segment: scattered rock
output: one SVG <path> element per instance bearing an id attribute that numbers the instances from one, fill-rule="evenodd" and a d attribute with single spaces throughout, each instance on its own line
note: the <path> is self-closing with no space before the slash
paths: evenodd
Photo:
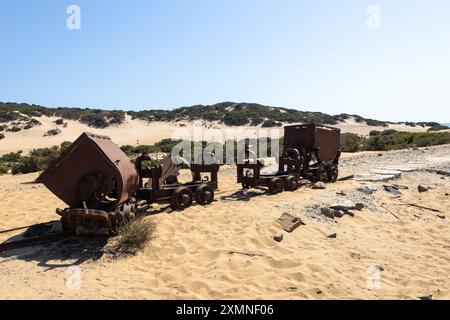
<path id="1" fill-rule="evenodd" d="M 364 204 L 360 202 L 357 202 L 355 205 L 355 209 L 359 211 L 360 211 L 364 208 Z"/>
<path id="2" fill-rule="evenodd" d="M 310 187 L 313 189 L 326 189 L 326 184 L 320 181 L 317 182 Z"/>
<path id="3" fill-rule="evenodd" d="M 301 225 L 305 225 L 303 221 L 301 219 L 290 214 L 285 212 L 282 215 L 277 221 L 281 226 L 284 230 L 290 233 L 291 232 Z"/>
<path id="4" fill-rule="evenodd" d="M 446 216 L 444 215 L 439 215 L 438 213 L 437 217 L 439 217 L 441 219 L 446 219 Z"/>
<path id="5" fill-rule="evenodd" d="M 322 214 L 329 218 L 334 219 L 335 213 L 334 211 L 327 207 L 324 207 L 320 209 Z"/>
<path id="6" fill-rule="evenodd" d="M 281 233 L 279 234 L 278 234 L 273 237 L 275 241 L 280 242 L 283 240 L 283 234 Z"/>
<path id="7" fill-rule="evenodd" d="M 448 196 L 449 196 L 449 193 L 446 193 L 443 195 Z"/>
<path id="8" fill-rule="evenodd" d="M 432 296 L 434 295 L 431 294 L 425 294 L 427 295 L 419 296 L 418 299 L 423 300 L 432 300 Z"/>
<path id="9" fill-rule="evenodd" d="M 450 170 L 445 169 L 443 170 L 436 170 L 436 173 L 441 175 L 450 176 Z"/>
<path id="10" fill-rule="evenodd" d="M 347 200 L 333 204 L 329 207 L 336 210 L 344 210 L 342 211 L 352 210 L 356 209 L 356 205 L 353 201 L 349 200 Z"/>
<path id="11" fill-rule="evenodd" d="M 346 213 L 342 210 L 334 210 L 334 216 L 340 218 L 342 218 L 345 214 Z"/>
<path id="12" fill-rule="evenodd" d="M 420 193 L 429 191 L 429 187 L 425 185 L 420 184 L 418 187 L 418 190 Z"/>
<path id="13" fill-rule="evenodd" d="M 378 153 L 377 156 L 380 157 L 384 155 L 382 153 Z"/>
<path id="14" fill-rule="evenodd" d="M 336 192 L 336 194 L 342 196 L 346 196 L 346 193 L 343 191 L 338 191 L 340 192 Z"/>
<path id="15" fill-rule="evenodd" d="M 378 270 L 382 272 L 383 271 L 385 270 L 383 266 L 379 264 L 377 264 L 373 266 L 378 269 Z"/>
<path id="16" fill-rule="evenodd" d="M 358 190 L 356 191 L 359 191 L 366 194 L 372 194 L 376 191 L 379 190 L 375 187 L 368 186 L 364 186 L 356 189 Z"/>
<path id="17" fill-rule="evenodd" d="M 347 212 L 346 210 L 346 214 L 352 216 L 350 217 L 354 217 L 355 216 L 353 211 L 352 210 L 348 210 Z"/>
<path id="18" fill-rule="evenodd" d="M 402 193 L 396 188 L 394 187 L 396 186 L 387 185 L 385 185 L 383 186 L 385 191 L 390 193 L 394 195 L 402 195 Z"/>
<path id="19" fill-rule="evenodd" d="M 319 289 L 317 289 L 316 292 L 318 294 L 322 294 L 322 291 Z"/>
<path id="20" fill-rule="evenodd" d="M 393 184 L 392 186 L 398 190 L 407 190 L 410 188 L 407 186 L 403 185 Z"/>
<path id="21" fill-rule="evenodd" d="M 329 235 L 328 234 L 327 238 L 332 238 L 333 239 L 337 238 L 337 233 L 333 233 Z"/>

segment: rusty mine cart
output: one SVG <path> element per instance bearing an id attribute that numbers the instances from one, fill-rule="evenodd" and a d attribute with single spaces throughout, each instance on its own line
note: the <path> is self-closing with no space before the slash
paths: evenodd
<path id="1" fill-rule="evenodd" d="M 312 181 L 335 182 L 338 177 L 338 161 L 341 155 L 340 134 L 340 129 L 322 125 L 312 124 L 286 126 L 284 129 L 284 146 L 283 151 L 278 160 L 279 167 L 277 172 L 272 174 L 262 174 L 261 171 L 263 164 L 258 160 L 247 160 L 242 164 L 237 164 L 237 181 L 242 184 L 243 189 L 255 187 L 268 187 L 270 193 L 279 193 L 284 190 L 293 191 L 297 190 L 301 179 L 307 179 Z"/>
<path id="2" fill-rule="evenodd" d="M 204 205 L 210 204 L 214 198 L 214 190 L 218 188 L 217 180 L 218 164 L 200 165 L 189 165 L 192 173 L 192 181 L 187 183 L 179 183 L 177 179 L 178 171 L 183 163 L 176 165 L 170 158 L 164 160 L 159 164 L 148 167 L 143 164 L 144 160 L 151 160 L 149 154 L 144 154 L 137 158 L 135 166 L 118 146 L 111 141 L 109 137 L 88 133 L 84 133 L 74 142 L 38 177 L 37 181 L 42 183 L 59 198 L 69 206 L 65 209 L 57 209 L 64 230 L 81 234 L 109 235 L 115 233 L 121 222 L 133 218 L 138 211 L 138 207 L 143 201 L 147 204 L 156 203 L 170 203 L 173 209 L 181 210 L 190 206 L 194 200 L 198 203 Z M 210 173 L 210 178 L 201 178 L 203 172 Z M 142 180 L 146 178 L 150 179 L 144 184 Z"/>

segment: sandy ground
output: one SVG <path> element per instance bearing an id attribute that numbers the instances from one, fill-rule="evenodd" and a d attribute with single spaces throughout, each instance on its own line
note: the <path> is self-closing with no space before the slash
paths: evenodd
<path id="1" fill-rule="evenodd" d="M 0 155 L 21 150 L 26 154 L 34 148 L 50 147 L 54 145 L 58 145 L 65 141 L 73 141 L 84 131 L 106 135 L 110 137 L 119 145 L 126 145 L 153 144 L 167 138 L 171 138 L 176 134 L 184 138 L 189 138 L 195 140 L 195 132 L 199 132 L 200 136 L 207 141 L 213 141 L 215 134 L 221 133 L 224 140 L 229 139 L 240 139 L 245 131 L 254 131 L 255 127 L 242 126 L 240 127 L 229 127 L 222 124 L 201 121 L 191 122 L 182 121 L 178 122 L 150 122 L 139 120 L 132 120 L 127 114 L 125 123 L 118 126 L 113 126 L 103 129 L 97 129 L 89 127 L 76 121 L 65 120 L 67 127 L 59 126 L 54 123 L 57 117 L 43 117 L 35 118 L 43 124 L 27 130 L 23 130 L 15 133 L 11 132 L 3 132 L 5 139 L 0 140 Z M 376 127 L 358 123 L 351 119 L 346 121 L 335 126 L 346 132 L 356 133 L 362 135 L 368 135 L 371 130 L 380 130 L 393 129 L 401 131 L 426 131 L 427 129 L 419 126 L 413 127 L 402 125 L 391 125 L 388 127 Z M 51 136 L 43 137 L 48 130 L 59 128 L 62 132 L 55 136 Z M 278 136 L 282 136 L 282 128 L 270 128 L 278 132 Z M 259 136 L 270 136 L 269 132 L 262 130 Z M 207 129 L 216 129 L 216 131 L 210 131 L 208 136 Z"/>
<path id="2" fill-rule="evenodd" d="M 0 253 L 0 299 L 256 299 L 413 299 L 431 293 L 434 299 L 450 299 L 450 199 L 444 194 L 450 192 L 450 178 L 425 171 L 403 173 L 402 178 L 391 182 L 408 186 L 400 198 L 395 198 L 383 190 L 382 183 L 365 183 L 351 180 L 327 185 L 326 190 L 314 190 L 304 187 L 294 192 L 285 192 L 271 197 L 261 190 L 252 190 L 245 197 L 235 182 L 235 168 L 226 166 L 220 172 L 220 188 L 212 205 L 203 207 L 195 205 L 182 212 L 173 212 L 163 206 L 155 205 L 149 218 L 158 226 L 152 240 L 143 252 L 131 257 L 115 259 L 102 251 L 104 240 L 76 240 Z M 0 176 L 0 230 L 57 219 L 54 208 L 65 206 L 41 185 L 29 184 L 37 175 Z M 369 153 L 344 156 L 340 168 L 343 175 L 388 163 L 401 163 L 412 160 L 442 159 L 450 154 L 450 145 L 426 150 L 385 152 L 380 156 Z M 320 215 L 320 207 L 344 199 L 363 201 L 366 206 L 362 211 L 356 211 L 354 217 L 346 216 L 332 220 Z M 284 232 L 275 221 L 284 211 L 301 218 L 306 223 L 291 233 Z M 80 267 L 81 287 L 77 289 L 67 285 L 74 266 Z M 438 217 L 438 213 L 402 205 L 401 201 L 420 204 L 444 211 L 445 219 Z M 355 189 L 362 185 L 370 185 L 380 188 L 372 195 L 364 195 Z M 424 193 L 417 193 L 417 183 L 427 184 L 433 189 Z M 0 233 L 0 243 L 21 232 Z M 274 241 L 273 236 L 283 232 L 284 238 L 281 242 Z M 383 270 L 374 275 L 374 265 L 382 266 Z M 432 165 L 449 167 L 449 163 L 436 163 Z M 338 234 L 336 239 L 327 238 L 332 233 Z"/>

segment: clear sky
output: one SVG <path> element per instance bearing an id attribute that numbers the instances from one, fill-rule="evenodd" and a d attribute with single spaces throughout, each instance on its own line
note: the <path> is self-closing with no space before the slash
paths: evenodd
<path id="1" fill-rule="evenodd" d="M 38 0 L 0 0 L 0 101 L 26 102 L 55 107 L 59 106 L 132 109 L 171 108 L 196 104 L 211 104 L 224 101 L 250 102 L 330 113 L 353 113 L 382 120 L 450 122 L 450 0 L 207 0 Z M 81 8 L 81 30 L 70 30 L 66 27 L 67 7 L 73 3 Z M 381 9 L 380 19 L 374 20 L 380 29 L 369 28 L 366 20 L 373 17 L 366 9 L 374 3 Z"/>

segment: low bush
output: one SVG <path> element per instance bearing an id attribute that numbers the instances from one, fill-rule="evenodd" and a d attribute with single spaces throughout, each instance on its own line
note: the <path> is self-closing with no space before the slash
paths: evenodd
<path id="1" fill-rule="evenodd" d="M 143 249 L 152 238 L 153 234 L 155 230 L 155 223 L 148 218 L 144 217 L 138 217 L 128 222 L 123 224 L 119 229 L 118 235 L 116 239 L 113 247 L 112 252 L 117 255 L 134 255 Z"/>
<path id="2" fill-rule="evenodd" d="M 446 130 L 450 129 L 450 127 L 444 125 L 438 124 L 437 124 L 433 126 L 427 130 L 428 132 L 437 131 Z"/>
<path id="3" fill-rule="evenodd" d="M 341 135 L 341 147 L 343 152 L 355 152 L 359 151 L 363 149 L 364 142 L 364 138 L 356 134 L 350 133 L 344 133 L 342 134 Z"/>

